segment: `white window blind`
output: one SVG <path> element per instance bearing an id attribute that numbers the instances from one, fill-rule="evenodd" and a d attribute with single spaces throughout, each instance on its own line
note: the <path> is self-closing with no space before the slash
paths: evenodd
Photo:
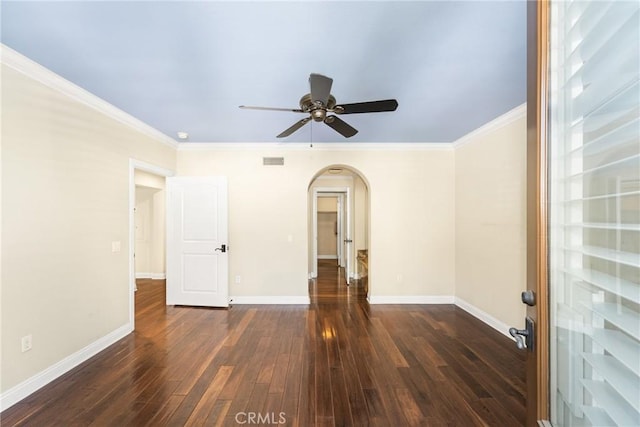
<path id="1" fill-rule="evenodd" d="M 554 426 L 640 426 L 640 1 L 552 1 L 550 20 L 550 118 L 549 122 L 550 244 L 550 313 L 551 421 Z"/>

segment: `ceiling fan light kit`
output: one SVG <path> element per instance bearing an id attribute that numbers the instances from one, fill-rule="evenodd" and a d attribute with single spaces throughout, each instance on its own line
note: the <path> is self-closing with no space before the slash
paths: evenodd
<path id="1" fill-rule="evenodd" d="M 303 95 L 299 103 L 300 109 L 293 109 L 247 106 L 241 104 L 240 108 L 247 109 L 281 111 L 286 111 L 309 114 L 309 116 L 297 122 L 276 137 L 281 138 L 289 136 L 310 121 L 323 122 L 346 138 L 354 136 L 358 131 L 335 115 L 327 115 L 327 113 L 340 114 L 348 114 L 395 111 L 399 105 L 395 99 L 391 99 L 338 105 L 335 97 L 330 93 L 333 79 L 322 75 L 312 73 L 309 78 L 310 93 Z"/>

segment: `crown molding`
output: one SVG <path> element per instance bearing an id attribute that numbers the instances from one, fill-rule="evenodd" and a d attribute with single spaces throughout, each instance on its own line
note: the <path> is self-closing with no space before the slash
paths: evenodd
<path id="1" fill-rule="evenodd" d="M 178 151 L 278 151 L 347 151 L 448 151 L 453 150 L 453 144 L 436 142 L 430 143 L 419 142 L 413 143 L 302 143 L 298 142 L 286 143 L 252 143 L 242 142 L 228 143 L 206 142 L 190 142 L 188 143 L 178 143 Z"/>
<path id="2" fill-rule="evenodd" d="M 178 145 L 176 141 L 154 128 L 105 101 L 97 96 L 56 74 L 50 70 L 1 43 L 0 44 L 0 62 L 20 73 L 68 97 L 101 113 L 157 141 L 176 149 Z"/>
<path id="3" fill-rule="evenodd" d="M 470 142 L 479 137 L 489 133 L 505 126 L 516 120 L 526 116 L 526 103 L 524 103 L 480 127 L 474 130 L 453 142 L 453 147 L 458 148 Z"/>

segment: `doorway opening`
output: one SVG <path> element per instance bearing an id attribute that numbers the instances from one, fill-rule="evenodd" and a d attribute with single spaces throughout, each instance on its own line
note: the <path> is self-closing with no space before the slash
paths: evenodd
<path id="1" fill-rule="evenodd" d="M 166 194 L 165 189 L 166 177 L 175 175 L 173 171 L 130 158 L 129 167 L 129 322 L 131 330 L 135 330 L 135 303 L 136 279 L 164 279 L 166 270 L 165 261 L 166 246 L 165 241 L 166 228 L 165 209 Z"/>
<path id="2" fill-rule="evenodd" d="M 165 196 L 165 177 L 142 171 L 135 170 L 135 190 L 134 225 L 135 229 L 134 256 L 135 278 L 157 280 L 165 279 Z"/>
<path id="3" fill-rule="evenodd" d="M 369 185 L 360 172 L 347 165 L 330 165 L 318 172 L 312 179 L 308 188 L 308 198 L 309 272 L 309 280 L 317 280 L 319 273 L 319 264 L 322 264 L 322 269 L 326 273 L 328 268 L 333 268 L 342 276 L 337 286 L 357 286 L 364 289 L 364 294 L 368 296 L 369 280 L 369 268 L 368 257 L 370 236 L 369 217 Z"/>

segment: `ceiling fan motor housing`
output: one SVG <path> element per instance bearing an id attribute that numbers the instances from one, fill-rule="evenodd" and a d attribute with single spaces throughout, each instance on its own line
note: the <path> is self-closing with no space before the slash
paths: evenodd
<path id="1" fill-rule="evenodd" d="M 330 94 L 326 104 L 328 105 L 324 105 L 321 101 L 313 101 L 310 93 L 303 96 L 300 100 L 300 107 L 304 112 L 309 112 L 314 121 L 321 122 L 325 120 L 326 116 L 327 110 L 332 111 L 336 104 L 336 100 L 334 96 Z"/>

